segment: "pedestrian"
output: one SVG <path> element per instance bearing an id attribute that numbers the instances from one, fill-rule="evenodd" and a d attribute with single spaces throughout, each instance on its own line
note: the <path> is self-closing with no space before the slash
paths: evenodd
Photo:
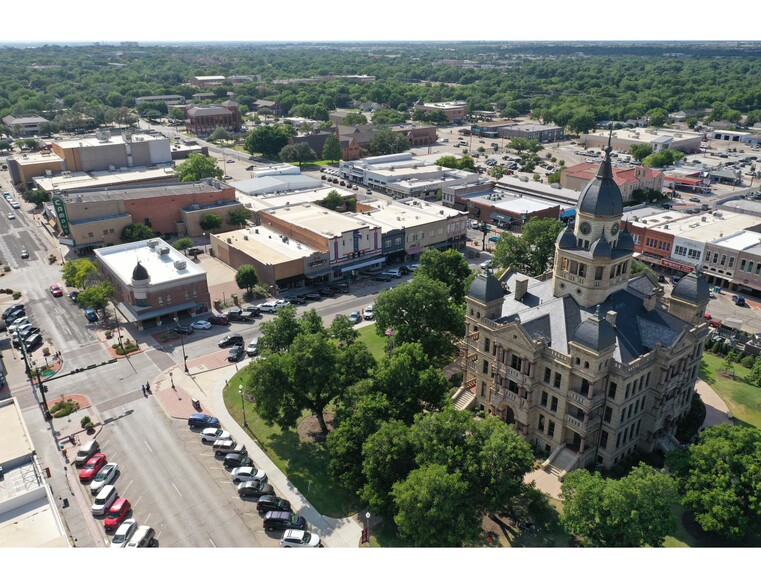
<path id="1" fill-rule="evenodd" d="M 143 385 L 140 387 L 142 388 L 142 392 L 144 396 L 147 396 L 146 387 L 147 386 Z"/>
<path id="2" fill-rule="evenodd" d="M 146 388 L 147 393 L 151 393 L 150 384 L 148 381 L 145 385 L 145 390 Z"/>

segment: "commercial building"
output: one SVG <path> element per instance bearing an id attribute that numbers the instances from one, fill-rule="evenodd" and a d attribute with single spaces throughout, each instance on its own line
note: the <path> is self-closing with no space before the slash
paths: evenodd
<path id="1" fill-rule="evenodd" d="M 177 182 L 175 169 L 170 163 L 147 167 L 119 168 L 113 170 L 86 172 L 75 172 L 63 171 L 57 175 L 34 176 L 30 184 L 52 193 L 59 191 L 71 190 L 104 189 L 114 187 L 123 187 L 143 185 L 153 185 Z"/>
<path id="2" fill-rule="evenodd" d="M 159 233 L 195 237 L 205 234 L 200 225 L 201 218 L 208 213 L 214 213 L 223 219 L 222 231 L 233 227 L 227 223 L 228 214 L 243 207 L 236 199 L 234 189 L 214 180 L 192 183 L 178 183 L 162 185 L 125 187 L 115 189 L 75 190 L 62 191 L 54 195 L 51 204 L 46 210 L 50 220 L 59 234 L 59 241 L 75 249 L 82 255 L 96 248 L 121 243 L 121 231 L 127 226 L 137 223 L 146 223 Z"/>
<path id="3" fill-rule="evenodd" d="M 614 179 L 620 190 L 625 204 L 633 201 L 633 193 L 637 190 L 643 190 L 647 189 L 660 192 L 663 188 L 664 180 L 664 173 L 658 170 L 640 166 L 634 167 L 614 167 L 612 171 Z M 579 191 L 590 181 L 595 177 L 598 165 L 591 163 L 581 163 L 570 167 L 561 169 L 560 185 L 564 188 Z"/>
<path id="4" fill-rule="evenodd" d="M 549 184 L 530 180 L 525 176 L 504 176 L 496 182 L 496 189 L 512 194 L 524 197 L 530 197 L 542 201 L 547 201 L 560 204 L 561 208 L 568 210 L 573 209 L 579 197 L 579 191 L 561 187 L 559 184 Z"/>
<path id="5" fill-rule="evenodd" d="M 148 102 L 161 102 L 169 106 L 181 105 L 185 103 L 185 97 L 181 95 L 155 95 L 153 96 L 142 96 L 135 99 L 136 106 Z"/>
<path id="6" fill-rule="evenodd" d="M 560 204 L 512 194 L 499 190 L 486 194 L 468 194 L 458 197 L 458 201 L 464 203 L 467 211 L 471 217 L 493 224 L 502 229 L 512 228 L 523 224 L 532 218 L 550 218 L 559 219 L 561 211 Z"/>
<path id="7" fill-rule="evenodd" d="M 528 123 L 523 124 L 512 122 L 494 122 L 492 123 L 483 123 L 471 125 L 471 134 L 475 136 L 491 138 L 520 138 L 532 140 L 536 140 L 542 143 L 555 142 L 564 140 L 564 132 L 563 127 L 552 125 L 547 125 Z"/>
<path id="8" fill-rule="evenodd" d="M 194 76 L 190 78 L 189 83 L 192 86 L 202 88 L 210 87 L 214 87 L 222 85 L 225 81 L 225 76 L 214 75 L 216 76 Z"/>
<path id="9" fill-rule="evenodd" d="M 242 124 L 242 117 L 238 103 L 231 100 L 227 100 L 219 104 L 209 105 L 192 105 L 186 106 L 185 113 L 186 118 L 185 125 L 188 132 L 201 135 L 211 134 L 216 128 L 221 128 L 231 132 L 240 132 Z"/>
<path id="10" fill-rule="evenodd" d="M 17 116 L 9 115 L 2 118 L 3 124 L 8 127 L 14 136 L 28 136 L 41 134 L 42 127 L 50 122 L 43 117 L 31 114 Z"/>
<path id="11" fill-rule="evenodd" d="M 170 141 L 162 135 L 147 133 L 132 133 L 126 131 L 113 135 L 107 130 L 98 130 L 94 136 L 50 142 L 50 150 L 64 160 L 64 171 L 74 172 L 81 171 L 86 172 L 157 165 L 172 162 Z"/>
<path id="12" fill-rule="evenodd" d="M 180 317 L 193 316 L 198 312 L 205 312 L 210 306 L 210 298 L 205 271 L 163 240 L 153 239 L 100 248 L 95 250 L 96 262 L 102 275 L 113 284 L 116 292 L 117 308 L 123 317 L 141 330 L 146 326 L 169 324 Z"/>
<path id="13" fill-rule="evenodd" d="M 669 299 L 647 276 L 628 277 L 635 246 L 630 233 L 622 226 L 623 200 L 612 175 L 610 149 L 597 175 L 582 191 L 576 206 L 578 222 L 562 231 L 557 240 L 553 272 L 534 278 L 509 269 L 498 278 L 488 270 L 474 279 L 466 298 L 466 334 L 461 347 L 461 360 L 464 372 L 463 386 L 452 399 L 459 408 L 479 408 L 502 419 L 546 456 L 542 466 L 562 479 L 567 472 L 580 467 L 611 468 L 635 453 L 674 449 L 676 428 L 690 410 L 708 327 L 703 317 L 709 298 L 709 287 L 702 275 L 691 273 L 675 286 Z"/>
<path id="14" fill-rule="evenodd" d="M 422 110 L 427 113 L 430 112 L 443 112 L 446 116 L 449 122 L 461 122 L 467 117 L 468 111 L 468 107 L 466 102 L 458 101 L 451 101 L 449 102 L 423 103 L 419 102 L 415 105 L 415 110 Z"/>
<path id="15" fill-rule="evenodd" d="M 668 149 L 681 151 L 685 153 L 696 153 L 700 152 L 703 134 L 679 130 L 650 128 L 640 129 L 620 129 L 613 131 L 611 137 L 609 131 L 601 130 L 581 135 L 581 141 L 589 148 L 602 148 L 607 145 L 610 137 L 610 144 L 614 150 L 628 152 L 633 145 L 648 145 L 652 147 L 654 152 L 657 152 Z"/>

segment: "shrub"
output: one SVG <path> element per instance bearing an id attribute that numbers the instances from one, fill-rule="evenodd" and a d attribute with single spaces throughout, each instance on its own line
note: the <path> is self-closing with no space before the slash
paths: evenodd
<path id="1" fill-rule="evenodd" d="M 89 416 L 86 416 L 81 419 L 80 424 L 83 428 L 87 429 L 91 427 L 92 427 L 92 422 Z"/>
<path id="2" fill-rule="evenodd" d="M 740 362 L 743 367 L 750 369 L 752 368 L 754 363 L 755 359 L 752 355 L 747 355 Z"/>
<path id="3" fill-rule="evenodd" d="M 53 405 L 50 411 L 54 418 L 59 418 L 67 416 L 73 412 L 79 410 L 79 405 L 76 401 L 70 400 L 65 401 L 60 401 Z"/>
<path id="4" fill-rule="evenodd" d="M 12 298 L 15 300 L 19 299 L 22 295 L 23 294 L 19 291 L 14 291 L 12 294 Z"/>

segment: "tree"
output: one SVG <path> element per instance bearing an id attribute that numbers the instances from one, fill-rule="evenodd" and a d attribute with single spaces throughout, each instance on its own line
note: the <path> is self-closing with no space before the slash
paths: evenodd
<path id="1" fill-rule="evenodd" d="M 456 352 L 456 340 L 464 335 L 464 310 L 450 299 L 447 286 L 440 282 L 423 276 L 416 277 L 410 282 L 383 293 L 376 299 L 375 310 L 376 330 L 381 336 L 388 329 L 393 329 L 396 343 L 419 342 L 426 353 L 436 365 L 442 366 L 448 363 Z"/>
<path id="2" fill-rule="evenodd" d="M 671 510 L 678 498 L 676 482 L 667 475 L 641 463 L 625 477 L 619 480 L 602 478 L 599 472 L 592 474 L 586 470 L 575 470 L 567 475 L 562 486 L 564 506 L 561 521 L 567 532 L 579 536 L 585 545 L 597 547 L 624 547 L 661 546 L 666 536 L 674 531 L 675 523 Z"/>
<path id="3" fill-rule="evenodd" d="M 455 156 L 451 155 L 445 155 L 436 160 L 435 165 L 452 169 L 459 169 L 459 161 Z"/>
<path id="4" fill-rule="evenodd" d="M 400 153 L 406 151 L 410 148 L 410 141 L 405 135 L 393 133 L 389 128 L 381 128 L 376 134 L 370 142 L 368 148 L 370 152 L 376 155 L 382 155 Z"/>
<path id="5" fill-rule="evenodd" d="M 222 217 L 216 214 L 212 213 L 207 213 L 200 218 L 199 225 L 204 231 L 213 231 L 220 228 L 223 223 Z"/>
<path id="6" fill-rule="evenodd" d="M 346 126 L 366 125 L 368 121 L 364 114 L 357 112 L 353 112 L 346 115 L 343 120 L 342 124 Z"/>
<path id="7" fill-rule="evenodd" d="M 281 161 L 288 162 L 296 161 L 300 168 L 304 162 L 310 161 L 314 161 L 318 158 L 315 152 L 306 142 L 298 142 L 296 143 L 287 145 L 280 150 L 279 155 Z"/>
<path id="8" fill-rule="evenodd" d="M 95 282 L 99 273 L 96 265 L 89 258 L 82 258 L 67 260 L 64 264 L 62 270 L 62 277 L 65 284 L 80 289 Z"/>
<path id="9" fill-rule="evenodd" d="M 221 179 L 223 175 L 223 171 L 218 167 L 214 158 L 195 153 L 189 155 L 185 162 L 176 167 L 176 172 L 180 182 L 195 182 L 207 178 L 212 178 Z"/>
<path id="10" fill-rule="evenodd" d="M 342 343 L 353 343 L 358 337 L 358 332 L 353 327 L 353 325 L 345 315 L 341 315 L 334 319 L 329 329 L 331 337 Z"/>
<path id="11" fill-rule="evenodd" d="M 456 304 L 461 304 L 464 300 L 465 294 L 474 276 L 464 256 L 456 250 L 452 249 L 441 251 L 431 248 L 427 248 L 420 257 L 420 266 L 416 271 L 416 275 L 426 276 L 443 283 L 447 286 L 450 295 Z"/>
<path id="12" fill-rule="evenodd" d="M 296 337 L 301 332 L 300 323 L 296 319 L 296 309 L 292 306 L 288 306 L 278 310 L 274 319 L 260 324 L 261 335 L 259 343 L 259 347 L 263 350 L 268 350 L 274 353 L 286 351 L 290 346 Z"/>
<path id="13" fill-rule="evenodd" d="M 325 160 L 333 162 L 339 161 L 341 157 L 341 151 L 339 139 L 334 135 L 330 135 L 326 140 L 323 146 L 322 157 Z"/>
<path id="14" fill-rule="evenodd" d="M 222 127 L 217 127 L 211 134 L 209 138 L 212 142 L 224 141 L 228 141 L 232 139 L 232 135 L 230 131 Z"/>
<path id="15" fill-rule="evenodd" d="M 648 156 L 642 161 L 642 166 L 649 167 L 662 168 L 671 165 L 676 161 L 683 158 L 684 154 L 679 151 L 668 149 L 667 149 L 654 153 Z"/>
<path id="16" fill-rule="evenodd" d="M 22 196 L 23 200 L 27 202 L 32 203 L 39 208 L 44 202 L 50 202 L 51 198 L 50 194 L 45 190 L 41 188 L 36 189 L 31 189 L 23 192 Z"/>
<path id="17" fill-rule="evenodd" d="M 150 227 L 143 223 L 134 223 L 124 227 L 120 235 L 122 242 L 133 242 L 150 239 L 156 236 L 156 232 Z"/>
<path id="18" fill-rule="evenodd" d="M 228 224 L 241 227 L 245 226 L 248 220 L 250 220 L 252 216 L 252 210 L 242 207 L 237 209 L 231 210 L 228 214 L 227 220 Z"/>
<path id="19" fill-rule="evenodd" d="M 553 264 L 555 244 L 558 235 L 564 226 L 558 219 L 545 218 L 547 219 L 531 218 L 523 227 L 522 235 L 518 237 L 510 234 L 503 234 L 495 247 L 494 264 L 500 267 L 513 267 L 532 276 L 543 274 Z"/>
<path id="20" fill-rule="evenodd" d="M 734 540 L 738 540 L 761 531 L 761 476 L 761 431 L 754 427 L 722 425 L 710 427 L 700 433 L 697 443 L 690 445 L 688 449 L 671 452 L 667 459 L 667 466 L 678 481 L 683 504 L 703 530 L 715 533 Z"/>
<path id="21" fill-rule="evenodd" d="M 168 105 L 162 101 L 150 101 L 139 104 L 136 108 L 140 116 L 147 118 L 158 118 L 168 113 Z"/>
<path id="22" fill-rule="evenodd" d="M 637 144 L 630 146 L 629 151 L 633 158 L 637 161 L 643 161 L 647 157 L 653 153 L 653 147 L 648 144 Z"/>
<path id="23" fill-rule="evenodd" d="M 656 108 L 649 110 L 646 116 L 648 117 L 650 126 L 657 127 L 662 127 L 668 120 L 668 113 L 665 109 L 661 108 Z"/>
<path id="24" fill-rule="evenodd" d="M 578 133 L 585 133 L 596 127 L 596 123 L 594 113 L 588 110 L 582 110 L 575 113 L 569 121 L 568 124 L 568 128 L 572 131 Z"/>
<path id="25" fill-rule="evenodd" d="M 244 289 L 250 294 L 253 292 L 253 289 L 259 282 L 255 267 L 248 264 L 242 264 L 237 270 L 235 276 L 235 281 L 239 288 Z"/>
<path id="26" fill-rule="evenodd" d="M 116 293 L 113 285 L 107 281 L 102 281 L 84 289 L 80 293 L 78 299 L 79 304 L 86 307 L 101 310 L 105 309 L 109 302 L 114 299 Z"/>
<path id="27" fill-rule="evenodd" d="M 416 547 L 459 547 L 477 542 L 481 533 L 482 515 L 474 505 L 473 492 L 459 471 L 448 471 L 443 465 L 431 464 L 412 471 L 405 480 L 395 483 L 392 489 L 392 494 L 396 512 L 394 519 L 401 537 L 409 541 Z"/>
<path id="28" fill-rule="evenodd" d="M 185 117 L 185 112 L 182 108 L 174 107 L 168 111 L 168 117 L 174 120 L 179 121 L 183 121 Z"/>
<path id="29" fill-rule="evenodd" d="M 658 283 L 658 274 L 649 266 L 637 260 L 633 260 L 630 269 L 630 275 L 634 276 L 643 273 L 648 276 L 652 279 L 654 283 Z"/>
<path id="30" fill-rule="evenodd" d="M 276 159 L 281 150 L 288 144 L 292 136 L 295 136 L 295 132 L 292 126 L 288 125 L 267 125 L 256 128 L 247 135 L 245 142 L 245 150 L 250 153 L 260 153 L 265 157 L 269 159 Z"/>
<path id="31" fill-rule="evenodd" d="M 327 195 L 322 204 L 324 207 L 335 211 L 344 204 L 344 200 L 337 190 L 331 190 Z"/>
<path id="32" fill-rule="evenodd" d="M 194 246 L 194 240 L 188 237 L 183 237 L 178 239 L 173 243 L 173 247 L 179 251 L 185 252 L 188 249 Z"/>

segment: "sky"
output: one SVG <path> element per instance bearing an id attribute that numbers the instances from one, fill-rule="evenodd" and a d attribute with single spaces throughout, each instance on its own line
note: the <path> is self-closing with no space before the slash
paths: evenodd
<path id="1" fill-rule="evenodd" d="M 718 4 L 709 9 L 709 4 L 645 0 L 606 2 L 583 0 L 542 0 L 538 1 L 478 0 L 472 3 L 453 0 L 421 2 L 398 0 L 335 3 L 310 0 L 290 0 L 282 4 L 267 2 L 214 3 L 208 0 L 186 0 L 176 4 L 159 3 L 154 0 L 133 0 L 123 3 L 98 0 L 37 0 L 33 12 L 25 2 L 10 0 L 3 3 L 2 16 L 5 25 L 0 36 L 0 44 L 24 42 L 41 43 L 109 42 L 132 41 L 142 42 L 277 41 L 334 41 L 467 40 L 510 41 L 624 40 L 760 40 L 757 18 L 743 18 L 756 13 L 753 0 L 739 0 L 732 3 L 731 18 L 719 19 Z M 16 22 L 30 25 L 8 26 Z"/>

